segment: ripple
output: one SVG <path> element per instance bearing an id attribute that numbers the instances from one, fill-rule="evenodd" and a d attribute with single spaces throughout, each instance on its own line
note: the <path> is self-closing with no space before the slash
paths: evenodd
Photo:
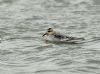
<path id="1" fill-rule="evenodd" d="M 92 64 L 96 64 L 100 65 L 100 60 L 88 59 L 87 63 Z"/>
<path id="2" fill-rule="evenodd" d="M 4 55 L 13 54 L 13 51 L 5 50 L 0 50 L 0 55 Z"/>
<path id="3" fill-rule="evenodd" d="M 37 71 L 34 73 L 39 74 L 61 74 L 63 72 L 56 70 L 39 70 L 41 71 Z"/>
<path id="4" fill-rule="evenodd" d="M 10 4 L 11 4 L 15 1 L 11 0 L 1 0 L 0 3 L 1 4 L 5 3 Z"/>
<path id="5" fill-rule="evenodd" d="M 39 46 L 35 48 L 41 50 L 47 48 L 51 48 L 53 46 L 51 45 L 45 45 L 47 46 L 43 45 L 45 46 Z"/>
<path id="6" fill-rule="evenodd" d="M 87 70 L 88 69 L 78 69 L 77 71 L 85 73 L 90 73 L 94 74 L 95 72 Z"/>
<path id="7" fill-rule="evenodd" d="M 91 69 L 95 69 L 93 70 L 98 69 L 99 71 L 100 68 L 91 66 L 86 66 L 86 68 Z"/>
<path id="8" fill-rule="evenodd" d="M 58 66 L 63 66 L 72 64 L 74 62 L 70 60 L 64 60 L 66 61 L 62 61 L 56 64 L 60 65 Z"/>

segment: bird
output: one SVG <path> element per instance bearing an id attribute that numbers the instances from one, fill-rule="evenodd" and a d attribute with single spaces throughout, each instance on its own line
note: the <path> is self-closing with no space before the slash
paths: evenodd
<path id="1" fill-rule="evenodd" d="M 43 38 L 47 41 L 51 41 L 62 42 L 73 42 L 73 43 L 78 41 L 81 40 L 86 40 L 83 38 L 81 38 L 69 36 L 64 35 L 56 31 L 52 28 L 48 28 L 46 33 L 44 33 L 42 37 L 45 37 Z"/>

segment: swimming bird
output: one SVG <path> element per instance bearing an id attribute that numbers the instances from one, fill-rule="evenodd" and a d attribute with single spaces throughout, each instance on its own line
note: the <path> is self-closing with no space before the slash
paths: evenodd
<path id="1" fill-rule="evenodd" d="M 43 36 L 46 41 L 51 41 L 64 42 L 75 42 L 81 40 L 86 40 L 84 38 L 80 38 L 69 36 L 67 36 L 55 31 L 53 28 L 48 28 L 46 33 L 44 34 L 43 34 L 42 38 Z"/>

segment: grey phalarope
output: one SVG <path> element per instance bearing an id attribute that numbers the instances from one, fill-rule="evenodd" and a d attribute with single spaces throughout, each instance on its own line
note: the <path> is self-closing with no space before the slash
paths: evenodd
<path id="1" fill-rule="evenodd" d="M 50 41 L 63 42 L 73 42 L 73 43 L 78 41 L 81 40 L 86 40 L 84 38 L 80 38 L 74 37 L 63 35 L 55 31 L 51 28 L 48 28 L 47 31 L 43 36 L 46 41 Z"/>

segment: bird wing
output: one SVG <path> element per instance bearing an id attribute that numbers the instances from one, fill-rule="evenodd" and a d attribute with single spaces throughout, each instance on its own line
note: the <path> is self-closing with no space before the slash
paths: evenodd
<path id="1" fill-rule="evenodd" d="M 58 39 L 64 39 L 66 37 L 63 35 L 59 34 L 55 34 L 54 37 Z"/>

